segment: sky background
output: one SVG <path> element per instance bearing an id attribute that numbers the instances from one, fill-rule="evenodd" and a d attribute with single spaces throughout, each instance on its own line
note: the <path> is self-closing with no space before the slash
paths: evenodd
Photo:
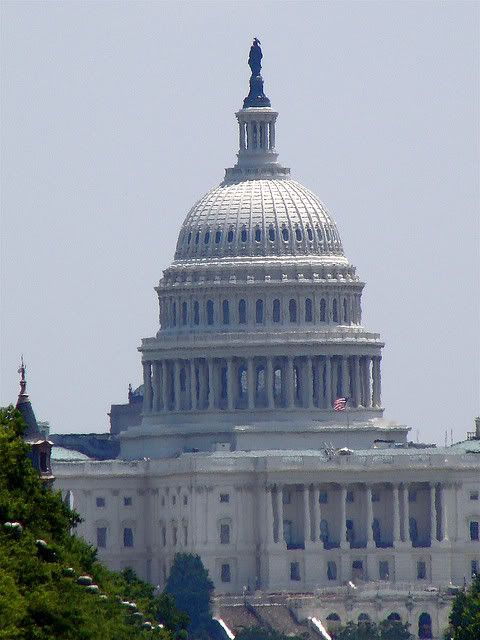
<path id="1" fill-rule="evenodd" d="M 384 337 L 383 395 L 386 417 L 412 426 L 412 438 L 443 443 L 446 429 L 461 440 L 480 412 L 479 177 L 479 61 L 480 3 L 470 2 L 295 2 L 2 2 L 1 219 L 1 405 L 15 402 L 18 392 L 18 365 L 22 352 L 27 364 L 28 388 L 38 419 L 49 420 L 54 433 L 106 431 L 110 403 L 126 402 L 127 384 L 141 384 L 139 342 L 158 331 L 157 299 L 153 288 L 172 258 L 179 228 L 190 207 L 204 192 L 221 181 L 225 167 L 234 165 L 238 130 L 234 116 L 248 90 L 248 53 L 253 35 L 262 40 L 265 91 L 280 114 L 277 125 L 279 160 L 324 201 L 338 225 L 346 253 L 367 285 L 363 295 L 364 324 Z"/>

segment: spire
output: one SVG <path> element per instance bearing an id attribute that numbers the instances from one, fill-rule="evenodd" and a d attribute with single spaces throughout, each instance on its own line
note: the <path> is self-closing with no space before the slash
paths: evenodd
<path id="1" fill-rule="evenodd" d="M 26 392 L 26 368 L 22 354 L 21 363 L 18 372 L 20 375 L 20 392 L 17 400 L 16 407 L 22 415 L 27 426 L 27 429 L 23 437 L 30 437 L 37 434 L 41 435 L 35 415 L 28 395 Z"/>
<path id="2" fill-rule="evenodd" d="M 248 63 L 251 69 L 250 86 L 250 91 L 248 96 L 244 99 L 243 108 L 256 107 L 270 107 L 271 103 L 268 97 L 265 96 L 263 88 L 263 79 L 260 74 L 261 68 L 261 61 L 263 57 L 262 51 L 260 45 L 260 41 L 255 37 L 252 45 L 250 49 Z"/>
<path id="3" fill-rule="evenodd" d="M 238 161 L 234 167 L 226 169 L 225 182 L 239 181 L 253 179 L 274 179 L 289 178 L 290 170 L 280 165 L 277 160 L 278 155 L 275 148 L 275 125 L 278 113 L 271 108 L 271 102 L 265 95 L 263 89 L 263 80 L 260 74 L 263 55 L 260 46 L 260 42 L 256 37 L 251 45 L 248 62 L 251 70 L 249 95 L 244 99 L 243 108 L 236 113 L 239 126 L 239 144 Z"/>

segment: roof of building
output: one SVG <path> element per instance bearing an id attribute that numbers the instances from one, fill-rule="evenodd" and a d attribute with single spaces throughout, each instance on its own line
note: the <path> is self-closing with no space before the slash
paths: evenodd
<path id="1" fill-rule="evenodd" d="M 67 449 L 63 447 L 53 446 L 52 451 L 51 458 L 52 462 L 67 462 L 86 461 L 92 459 L 86 455 L 78 451 L 74 450 Z"/>

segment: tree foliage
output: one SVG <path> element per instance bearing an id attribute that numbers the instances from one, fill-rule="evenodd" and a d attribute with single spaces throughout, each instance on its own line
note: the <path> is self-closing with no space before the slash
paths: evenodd
<path id="1" fill-rule="evenodd" d="M 171 640 L 184 637 L 188 618 L 177 611 L 171 598 L 166 594 L 155 599 L 152 586 L 138 579 L 132 571 L 126 571 L 122 574 L 111 572 L 96 559 L 96 550 L 71 533 L 71 529 L 79 520 L 78 515 L 69 510 L 62 501 L 59 493 L 55 493 L 42 483 L 27 457 L 28 447 L 22 438 L 25 427 L 21 414 L 13 406 L 0 411 L 0 640 L 52 640 L 57 637 L 66 640 L 127 640 L 147 637 Z M 145 620 L 161 621 L 165 628 L 149 631 L 141 627 Z M 88 574 L 98 589 L 77 584 L 78 577 Z M 133 601 L 145 617 L 134 616 Z M 8 523 L 20 523 L 13 528 Z"/>
<path id="2" fill-rule="evenodd" d="M 364 621 L 356 623 L 350 622 L 336 634 L 336 640 L 413 640 L 414 636 L 409 631 L 409 625 L 396 620 L 384 620 L 378 624 L 368 621 Z"/>
<path id="3" fill-rule="evenodd" d="M 450 627 L 444 637 L 449 640 L 478 640 L 480 637 L 480 576 L 477 575 L 468 590 L 459 592 L 456 597 L 453 604 L 449 619 Z"/>

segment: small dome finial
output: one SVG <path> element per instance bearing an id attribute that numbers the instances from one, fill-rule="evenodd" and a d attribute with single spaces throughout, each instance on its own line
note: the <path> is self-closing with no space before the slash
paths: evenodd
<path id="1" fill-rule="evenodd" d="M 26 387 L 26 368 L 23 357 L 23 353 L 21 357 L 21 363 L 18 372 L 21 376 L 20 381 L 20 395 L 25 395 Z"/>
<path id="2" fill-rule="evenodd" d="M 271 102 L 265 95 L 263 89 L 263 80 L 260 74 L 261 70 L 261 61 L 263 57 L 259 39 L 255 37 L 249 52 L 248 64 L 251 70 L 250 87 L 249 95 L 244 99 L 243 108 L 254 107 L 271 107 Z"/>

